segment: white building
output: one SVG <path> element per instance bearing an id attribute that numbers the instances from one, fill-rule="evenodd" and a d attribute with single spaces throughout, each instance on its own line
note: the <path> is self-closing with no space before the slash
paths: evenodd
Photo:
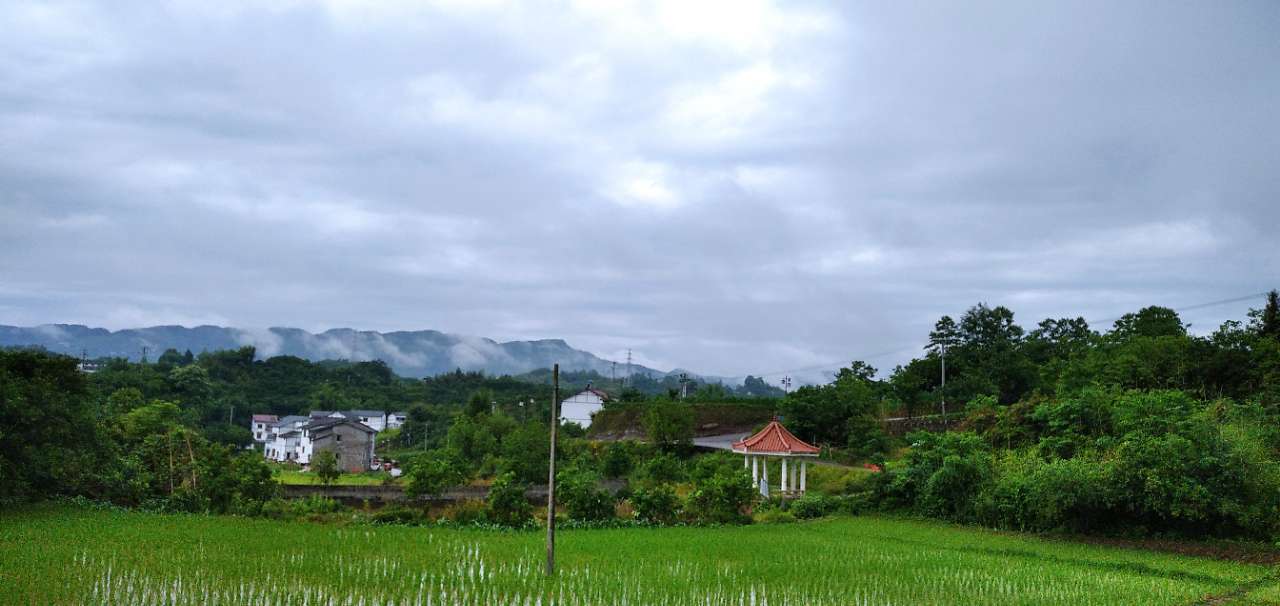
<path id="1" fill-rule="evenodd" d="M 323 425 L 330 426 L 337 420 L 355 423 L 376 434 L 384 430 L 402 425 L 407 418 L 407 414 L 402 412 L 388 414 L 383 411 L 369 410 L 326 411 L 310 411 L 308 416 L 290 415 L 279 419 L 271 415 L 253 415 L 252 429 L 255 440 L 264 444 L 263 451 L 265 458 L 276 461 L 308 464 L 314 451 L 310 427 Z"/>
<path id="2" fill-rule="evenodd" d="M 402 427 L 407 420 L 407 412 L 394 412 L 387 415 L 386 425 L 387 423 L 387 429 L 393 429 Z"/>
<path id="3" fill-rule="evenodd" d="M 577 423 L 583 427 L 588 427 L 591 423 L 591 418 L 594 413 L 602 409 L 609 398 L 605 392 L 588 387 L 589 388 L 566 399 L 561 402 L 561 414 L 560 418 L 562 423 L 567 422 Z"/>
<path id="4" fill-rule="evenodd" d="M 301 455 L 300 443 L 302 432 L 296 429 L 275 434 L 264 446 L 264 456 L 268 459 L 280 462 L 298 461 Z"/>
<path id="5" fill-rule="evenodd" d="M 251 430 L 254 442 L 264 443 L 271 439 L 273 433 L 270 428 L 279 421 L 278 417 L 274 415 L 256 414 L 252 416 L 251 425 Z"/>

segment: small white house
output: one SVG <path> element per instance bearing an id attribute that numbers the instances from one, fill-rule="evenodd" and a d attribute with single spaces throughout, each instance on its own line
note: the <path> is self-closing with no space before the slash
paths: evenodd
<path id="1" fill-rule="evenodd" d="M 386 419 L 387 429 L 394 429 L 403 426 L 407 419 L 407 412 L 393 412 L 388 414 Z"/>
<path id="2" fill-rule="evenodd" d="M 591 418 L 594 413 L 602 409 L 609 398 L 605 392 L 590 387 L 585 390 L 566 399 L 561 402 L 561 422 L 569 422 L 576 423 L 587 428 L 591 423 Z"/>
<path id="3" fill-rule="evenodd" d="M 388 428 L 387 415 L 384 411 L 370 410 L 353 410 L 342 412 L 347 419 L 360 423 L 372 429 L 376 432 L 380 432 Z"/>
<path id="4" fill-rule="evenodd" d="M 272 439 L 265 444 L 264 456 L 268 459 L 280 462 L 299 461 L 301 454 L 300 443 L 302 434 L 300 430 L 293 429 L 273 435 Z"/>
<path id="5" fill-rule="evenodd" d="M 254 442 L 264 443 L 271 439 L 273 431 L 269 428 L 280 420 L 276 415 L 254 414 L 251 421 L 251 430 Z"/>

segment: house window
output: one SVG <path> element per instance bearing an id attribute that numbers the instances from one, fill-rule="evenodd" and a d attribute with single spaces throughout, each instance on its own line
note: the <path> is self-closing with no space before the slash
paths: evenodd
<path id="1" fill-rule="evenodd" d="M 337 435 L 335 435 L 335 437 L 336 441 L 340 441 L 342 440 L 342 436 L 339 434 Z"/>

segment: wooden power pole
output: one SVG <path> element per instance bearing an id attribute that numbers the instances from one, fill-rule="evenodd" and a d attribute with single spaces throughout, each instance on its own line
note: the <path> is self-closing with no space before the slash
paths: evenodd
<path id="1" fill-rule="evenodd" d="M 550 408 L 550 448 L 547 516 L 547 547 L 546 576 L 554 576 L 555 520 L 556 447 L 558 422 L 557 408 L 559 401 L 559 387 L 558 383 L 559 371 L 557 363 L 553 367 L 553 395 Z"/>

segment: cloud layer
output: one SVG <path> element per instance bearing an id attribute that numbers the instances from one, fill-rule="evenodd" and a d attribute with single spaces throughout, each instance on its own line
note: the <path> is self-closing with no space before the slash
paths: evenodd
<path id="1" fill-rule="evenodd" d="M 644 364 L 728 375 L 769 372 L 917 347 L 935 318 L 981 301 L 1009 305 L 1027 326 L 1046 316 L 1113 317 L 1145 304 L 1190 305 L 1277 287 L 1280 131 L 1274 104 L 1280 97 L 1280 6 L 1267 2 L 1153 7 L 1122 3 L 858 4 L 734 2 L 330 2 L 8 3 L 0 10 L 0 164 L 0 324 L 75 322 L 118 328 L 162 323 L 440 330 L 505 339 L 559 338 L 611 358 L 630 348 Z M 1198 329 L 1244 313 L 1246 302 L 1188 313 Z M 871 360 L 882 368 L 904 357 L 900 353 Z"/>

